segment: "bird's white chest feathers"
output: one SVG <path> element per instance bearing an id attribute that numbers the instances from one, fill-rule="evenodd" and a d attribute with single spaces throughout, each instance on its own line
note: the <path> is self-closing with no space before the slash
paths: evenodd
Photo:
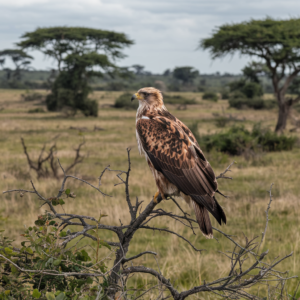
<path id="1" fill-rule="evenodd" d="M 141 113 L 145 108 L 145 103 L 144 103 L 141 101 L 139 101 L 139 106 L 137 110 L 136 119 L 136 123 L 141 119 L 150 119 L 147 117 L 142 115 Z M 142 146 L 142 145 L 137 129 L 136 131 L 136 134 L 137 142 L 140 155 L 145 154 L 146 161 L 148 157 Z"/>

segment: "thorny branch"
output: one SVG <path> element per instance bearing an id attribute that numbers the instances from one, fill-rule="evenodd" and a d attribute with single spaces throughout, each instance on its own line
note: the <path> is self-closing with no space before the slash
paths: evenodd
<path id="1" fill-rule="evenodd" d="M 128 171 L 114 170 L 108 166 L 101 172 L 97 186 L 77 177 L 67 174 L 71 166 L 64 169 L 58 159 L 58 163 L 63 173 L 62 183 L 57 195 L 49 198 L 42 196 L 31 181 L 33 190 L 13 189 L 2 193 L 18 192 L 22 195 L 29 193 L 36 194 L 42 203 L 48 205 L 51 212 L 52 218 L 59 220 L 59 228 L 65 228 L 69 226 L 80 226 L 81 230 L 60 238 L 60 247 L 65 248 L 72 240 L 86 237 L 97 242 L 97 237 L 93 234 L 93 230 L 108 230 L 115 234 L 116 241 L 104 241 L 109 245 L 114 247 L 115 260 L 112 267 L 105 273 L 89 268 L 86 273 L 79 273 L 81 275 L 92 277 L 102 277 L 109 274 L 108 280 L 109 284 L 105 291 L 109 299 L 128 299 L 126 285 L 129 277 L 137 273 L 147 274 L 157 278 L 158 284 L 139 294 L 136 299 L 153 290 L 157 290 L 159 295 L 157 299 L 166 299 L 170 297 L 176 300 L 183 300 L 191 295 L 203 292 L 208 292 L 216 294 L 227 299 L 261 299 L 257 296 L 250 294 L 246 289 L 257 284 L 268 284 L 273 281 L 279 282 L 283 287 L 286 280 L 295 277 L 285 277 L 286 274 L 275 269 L 278 264 L 292 255 L 292 253 L 270 263 L 265 263 L 264 258 L 268 255 L 268 251 L 258 253 L 265 237 L 269 220 L 268 215 L 272 200 L 272 184 L 269 191 L 270 200 L 266 212 L 266 222 L 265 229 L 258 247 L 256 242 L 245 237 L 245 246 L 241 245 L 231 236 L 216 228 L 212 228 L 231 241 L 234 245 L 233 251 L 224 253 L 230 260 L 230 270 L 228 276 L 197 286 L 185 291 L 178 291 L 173 283 L 163 275 L 161 271 L 135 264 L 137 259 L 144 255 L 149 254 L 156 256 L 155 252 L 145 251 L 127 258 L 128 249 L 135 233 L 141 229 L 145 229 L 173 234 L 187 243 L 196 251 L 202 251 L 194 246 L 187 238 L 172 230 L 165 228 L 160 228 L 148 225 L 154 218 L 163 217 L 168 217 L 188 227 L 194 232 L 193 224 L 198 223 L 180 207 L 176 200 L 172 199 L 183 215 L 179 215 L 160 209 L 155 209 L 157 203 L 151 201 L 141 210 L 141 202 L 137 198 L 134 205 L 130 197 L 129 188 L 129 179 L 131 168 L 130 149 L 127 149 Z M 103 224 L 101 221 L 89 216 L 65 213 L 58 213 L 52 204 L 53 200 L 58 199 L 64 195 L 67 178 L 78 180 L 94 188 L 104 196 L 109 196 L 100 190 L 102 178 L 106 170 L 116 172 L 120 183 L 125 185 L 125 198 L 130 215 L 129 223 L 123 225 L 120 219 L 120 226 Z M 55 276 L 76 276 L 78 273 L 74 272 L 70 273 L 62 272 L 58 274 L 56 270 L 29 270 L 16 266 L 20 272 L 40 272 L 40 274 Z M 233 179 L 225 176 L 234 162 L 232 162 L 217 178 Z M 283 289 L 278 284 L 275 289 L 279 295 L 283 293 Z M 253 263 L 244 268 L 244 262 L 253 258 Z M 83 142 L 76 150 L 76 158 L 81 159 L 79 153 Z M 23 142 L 25 154 L 29 163 L 30 159 Z M 98 300 L 103 289 L 100 286 L 97 298 Z M 38 161 L 42 161 L 43 148 Z M 1 254 L 1 258 L 13 263 Z M 124 173 L 125 179 L 121 178 Z M 128 262 L 132 265 L 127 266 Z"/>

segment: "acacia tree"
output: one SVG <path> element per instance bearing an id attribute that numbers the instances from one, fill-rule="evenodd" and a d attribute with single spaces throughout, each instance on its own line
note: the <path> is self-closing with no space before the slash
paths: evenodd
<path id="1" fill-rule="evenodd" d="M 194 69 L 195 68 L 191 67 L 185 66 L 187 67 L 176 67 L 173 72 L 173 77 L 177 79 L 182 81 L 185 85 L 186 84 L 193 81 L 199 74 L 199 71 Z"/>
<path id="2" fill-rule="evenodd" d="M 116 74 L 123 74 L 124 69 L 118 68 L 115 63 L 117 59 L 125 58 L 125 55 L 120 51 L 124 48 L 133 44 L 133 41 L 127 38 L 126 34 L 110 31 L 81 27 L 51 27 L 49 28 L 39 28 L 32 32 L 27 32 L 20 38 L 24 39 L 18 45 L 24 49 L 40 50 L 45 56 L 53 59 L 56 61 L 59 74 L 52 87 L 52 93 L 47 98 L 47 106 L 49 110 L 59 110 L 66 106 L 71 107 L 76 112 L 77 109 L 81 110 L 86 116 L 91 115 L 96 116 L 98 111 L 97 103 L 87 98 L 91 90 L 88 82 L 94 77 L 101 77 L 105 74 L 112 76 Z"/>
<path id="3" fill-rule="evenodd" d="M 290 84 L 300 71 L 300 19 L 276 20 L 269 17 L 263 20 L 252 20 L 245 22 L 234 24 L 226 24 L 217 28 L 210 38 L 202 39 L 199 46 L 205 49 L 209 49 L 213 59 L 223 57 L 227 55 L 237 53 L 259 58 L 265 63 L 270 73 L 275 95 L 279 108 L 278 118 L 275 130 L 277 132 L 285 129 L 289 113 L 292 106 L 300 100 L 300 96 L 292 97 L 286 97 L 286 93 Z"/>
<path id="4" fill-rule="evenodd" d="M 33 57 L 29 55 L 25 52 L 23 50 L 17 49 L 7 49 L 0 51 L 0 64 L 2 68 L 6 71 L 6 80 L 10 80 L 11 79 L 16 80 L 20 80 L 21 78 L 22 73 L 21 75 L 22 70 L 28 70 L 30 64 Z M 12 61 L 15 66 L 15 67 L 14 71 L 7 67 L 5 69 L 4 66 L 6 58 L 8 58 Z"/>

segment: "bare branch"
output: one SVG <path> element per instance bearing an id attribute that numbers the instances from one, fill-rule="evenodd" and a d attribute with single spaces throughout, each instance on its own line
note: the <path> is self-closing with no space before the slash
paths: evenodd
<path id="1" fill-rule="evenodd" d="M 133 260 L 142 256 L 146 254 L 150 254 L 157 255 L 157 253 L 150 251 L 144 251 L 146 252 L 139 253 L 139 254 L 129 258 L 124 258 L 122 262 L 123 263 L 125 263 L 129 261 Z"/>
<path id="2" fill-rule="evenodd" d="M 258 247 L 257 252 L 258 253 L 263 242 L 265 237 L 268 225 L 269 219 L 268 214 L 271 206 L 272 198 L 272 192 L 271 194 L 272 188 L 274 184 L 272 183 L 269 190 L 270 201 L 269 201 L 266 212 L 266 222 L 264 232 L 262 232 L 262 236 L 261 241 Z"/>
<path id="3" fill-rule="evenodd" d="M 231 172 L 230 168 L 235 162 L 233 161 L 225 170 L 224 172 L 220 173 L 220 175 L 215 178 L 218 179 L 222 178 L 226 179 L 232 179 L 232 177 L 227 177 L 224 175 L 228 172 Z"/>
<path id="4" fill-rule="evenodd" d="M 198 249 L 187 239 L 181 235 L 173 231 L 167 229 L 161 228 L 152 227 L 146 226 L 140 226 L 140 228 L 154 230 L 166 232 L 177 236 L 182 239 L 190 245 L 194 250 L 198 252 L 205 251 L 205 249 Z"/>

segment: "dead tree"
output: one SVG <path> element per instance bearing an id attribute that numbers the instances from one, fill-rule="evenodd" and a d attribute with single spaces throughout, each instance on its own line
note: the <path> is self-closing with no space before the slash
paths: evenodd
<path id="1" fill-rule="evenodd" d="M 114 262 L 111 268 L 105 272 L 99 272 L 91 267 L 85 273 L 66 273 L 53 270 L 40 270 L 36 271 L 24 269 L 17 265 L 14 266 L 21 272 L 35 272 L 52 276 L 82 276 L 94 278 L 108 277 L 106 287 L 100 287 L 96 299 L 137 299 L 150 292 L 157 291 L 156 299 L 164 299 L 171 298 L 175 300 L 183 300 L 192 295 L 200 293 L 211 293 L 227 299 L 262 299 L 256 294 L 249 293 L 249 288 L 254 286 L 267 285 L 270 299 L 283 299 L 284 288 L 286 281 L 293 277 L 289 277 L 276 269 L 277 265 L 292 255 L 292 253 L 267 263 L 265 259 L 269 251 L 260 252 L 261 245 L 266 235 L 269 219 L 269 212 L 272 199 L 271 186 L 269 192 L 270 199 L 266 212 L 266 224 L 260 240 L 256 242 L 257 238 L 250 240 L 246 237 L 243 245 L 237 242 L 234 237 L 227 234 L 216 228 L 212 228 L 221 234 L 232 242 L 233 248 L 232 252 L 222 253 L 229 259 L 229 271 L 226 277 L 218 278 L 211 282 L 205 282 L 188 290 L 179 291 L 173 282 L 165 277 L 160 271 L 160 269 L 144 267 L 135 263 L 136 259 L 146 254 L 151 254 L 155 257 L 157 253 L 150 251 L 145 251 L 128 258 L 127 253 L 135 233 L 141 230 L 163 232 L 174 235 L 186 242 L 196 253 L 203 250 L 197 248 L 186 238 L 175 231 L 169 229 L 152 226 L 151 221 L 156 218 L 170 218 L 193 230 L 193 225 L 198 223 L 185 212 L 173 198 L 174 203 L 180 208 L 182 214 L 178 215 L 158 207 L 152 199 L 142 210 L 142 202 L 137 199 L 133 202 L 129 193 L 129 181 L 131 169 L 130 150 L 127 148 L 128 160 L 128 171 L 113 170 L 108 166 L 101 172 L 97 186 L 67 173 L 58 161 L 64 175 L 58 194 L 49 198 L 40 193 L 31 181 L 32 190 L 26 190 L 18 189 L 5 191 L 4 193 L 19 192 L 22 196 L 26 193 L 31 193 L 37 196 L 42 205 L 46 204 L 50 210 L 51 218 L 57 220 L 58 228 L 65 228 L 78 225 L 81 229 L 75 232 L 70 232 L 67 236 L 61 237 L 59 247 L 64 250 L 71 241 L 77 238 L 85 238 L 97 241 L 97 237 L 90 233 L 94 230 L 107 230 L 115 234 L 115 240 L 103 241 L 113 247 Z M 127 204 L 130 220 L 129 224 L 111 225 L 106 225 L 101 221 L 89 216 L 65 213 L 59 213 L 53 203 L 62 198 L 66 191 L 66 184 L 68 179 L 73 179 L 81 181 L 95 189 L 104 196 L 108 196 L 100 190 L 102 177 L 106 171 L 116 172 L 120 182 L 115 185 L 124 184 L 125 190 L 124 200 Z M 147 290 L 136 290 L 136 294 L 130 296 L 126 287 L 129 277 L 137 274 L 145 274 L 157 278 L 158 284 L 151 287 Z M 231 165 L 216 178 L 232 179 L 225 174 L 230 171 Z M 0 256 L 11 264 L 15 264 L 11 260 L 0 254 Z M 296 300 L 295 296 L 289 295 L 290 299 Z M 247 268 L 243 265 L 247 259 Z M 93 222 L 92 226 L 89 222 Z"/>
<path id="2" fill-rule="evenodd" d="M 21 141 L 23 148 L 24 153 L 27 159 L 28 164 L 31 170 L 32 169 L 37 173 L 37 177 L 40 178 L 54 177 L 54 178 L 58 179 L 62 176 L 59 173 L 59 166 L 55 157 L 57 150 L 56 144 L 52 145 L 49 150 L 45 157 L 45 152 L 46 145 L 44 144 L 41 150 L 37 161 L 35 163 L 29 156 L 25 142 L 23 138 L 21 138 Z M 80 154 L 81 147 L 85 144 L 84 140 L 83 142 L 79 144 L 77 148 L 74 149 L 75 153 L 74 161 L 66 168 L 66 172 L 68 172 L 76 165 L 83 162 L 85 157 Z M 50 171 L 49 169 L 50 166 Z"/>

